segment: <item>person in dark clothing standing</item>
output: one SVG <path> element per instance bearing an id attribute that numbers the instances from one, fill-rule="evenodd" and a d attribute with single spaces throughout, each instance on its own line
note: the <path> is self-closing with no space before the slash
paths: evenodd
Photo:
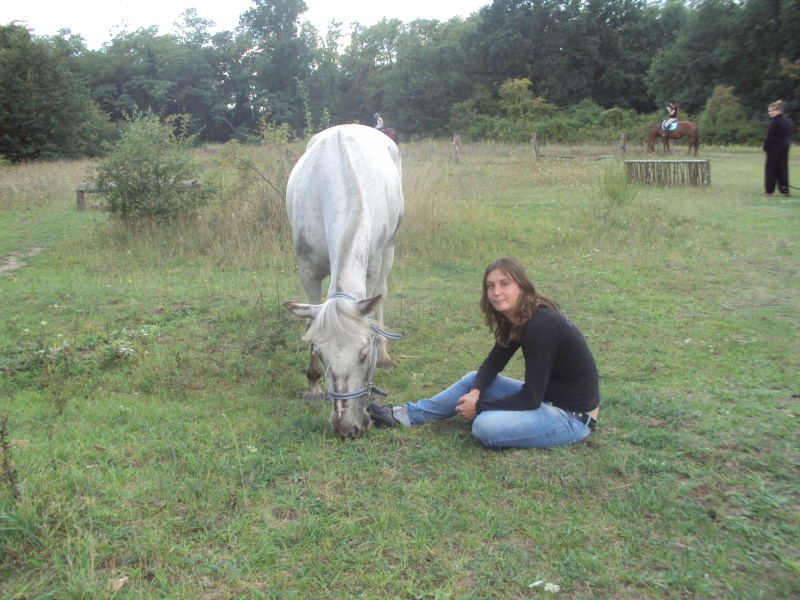
<path id="1" fill-rule="evenodd" d="M 769 105 L 768 112 L 771 119 L 767 134 L 762 149 L 766 153 L 765 174 L 765 193 L 770 196 L 774 191 L 777 183 L 780 194 L 789 195 L 788 170 L 788 156 L 790 143 L 791 127 L 789 121 L 783 114 L 781 99 Z"/>
<path id="2" fill-rule="evenodd" d="M 481 306 L 485 323 L 494 334 L 496 343 L 477 371 L 472 371 L 436 396 L 390 408 L 371 402 L 367 411 L 377 427 L 413 426 L 457 416 L 472 422 L 472 435 L 488 447 L 542 448 L 577 443 L 589 436 L 599 415 L 599 378 L 594 358 L 581 332 L 561 311 L 554 301 L 536 291 L 522 264 L 512 256 L 494 260 L 484 273 Z M 499 375 L 519 349 L 524 359 L 524 382 Z"/>

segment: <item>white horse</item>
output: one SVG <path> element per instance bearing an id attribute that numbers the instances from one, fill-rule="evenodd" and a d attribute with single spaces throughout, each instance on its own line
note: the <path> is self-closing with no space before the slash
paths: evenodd
<path id="1" fill-rule="evenodd" d="M 383 331 L 383 307 L 387 292 L 387 281 L 394 259 L 394 241 L 403 216 L 402 171 L 398 146 L 384 134 L 370 127 L 359 125 L 340 125 L 314 135 L 289 177 L 286 202 L 301 279 L 308 304 L 289 302 L 282 304 L 295 316 L 311 320 L 304 339 L 311 343 L 310 362 L 307 370 L 308 386 L 303 396 L 307 400 L 320 398 L 321 361 L 325 368 L 326 395 L 333 403 L 330 421 L 336 436 L 357 437 L 368 429 L 370 421 L 366 408 L 375 389 L 371 382 L 374 366 L 388 367 L 393 364 L 385 348 L 385 337 L 395 337 Z M 327 301 L 321 305 L 321 282 L 330 274 Z"/>

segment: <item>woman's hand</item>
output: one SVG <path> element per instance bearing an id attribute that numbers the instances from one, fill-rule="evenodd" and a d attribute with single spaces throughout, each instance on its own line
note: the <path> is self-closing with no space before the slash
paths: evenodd
<path id="1" fill-rule="evenodd" d="M 478 390 L 473 390 L 464 395 L 457 401 L 456 414 L 467 420 L 473 420 L 477 415 L 476 406 L 480 393 Z"/>

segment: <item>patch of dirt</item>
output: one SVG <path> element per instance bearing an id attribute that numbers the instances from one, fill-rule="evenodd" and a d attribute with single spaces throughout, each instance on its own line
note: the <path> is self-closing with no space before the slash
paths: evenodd
<path id="1" fill-rule="evenodd" d="M 0 259 L 0 275 L 10 272 L 25 265 L 24 259 L 34 256 L 43 250 L 43 247 L 32 247 L 28 253 L 21 254 L 19 253 L 13 253 L 1 258 Z"/>

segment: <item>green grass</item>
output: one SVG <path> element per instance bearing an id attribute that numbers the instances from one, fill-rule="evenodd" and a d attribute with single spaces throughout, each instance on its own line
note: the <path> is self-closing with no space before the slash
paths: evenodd
<path id="1" fill-rule="evenodd" d="M 389 346 L 397 366 L 375 376 L 394 404 L 432 395 L 478 364 L 492 344 L 477 311 L 482 269 L 497 254 L 515 254 L 526 264 L 539 290 L 555 298 L 584 332 L 599 364 L 602 402 L 598 428 L 583 445 L 544 451 L 490 451 L 473 440 L 467 424 L 454 420 L 414 429 L 372 431 L 362 439 L 342 441 L 332 436 L 326 405 L 300 402 L 307 356 L 302 326 L 279 303 L 304 298 L 274 197 L 233 177 L 200 222 L 131 231 L 107 220 L 98 211 L 74 212 L 72 192 L 86 165 L 58 163 L 37 173 L 36 181 L 60 182 L 59 193 L 41 200 L 41 187 L 25 195 L 26 167 L 0 170 L 0 249 L 5 253 L 47 247 L 0 281 L 0 416 L 8 415 L 0 488 L 0 596 L 11 598 L 547 598 L 541 581 L 556 583 L 569 598 L 787 598 L 800 596 L 797 417 L 799 372 L 798 200 L 762 196 L 763 157 L 756 149 L 700 149 L 713 165 L 710 189 L 627 187 L 612 175 L 619 161 L 594 159 L 614 152 L 606 147 L 547 148 L 544 153 L 575 158 L 534 161 L 526 145 L 466 145 L 457 166 L 449 143 L 402 145 L 407 208 L 387 303 L 387 328 L 404 336 Z M 507 372 L 520 378 L 523 364 L 517 356 Z M 253 153 L 251 160 L 269 166 L 269 158 Z M 108 583 L 129 578 L 116 593 Z M 225 170 L 213 155 L 208 168 Z M 794 153 L 789 171 L 800 173 Z"/>

